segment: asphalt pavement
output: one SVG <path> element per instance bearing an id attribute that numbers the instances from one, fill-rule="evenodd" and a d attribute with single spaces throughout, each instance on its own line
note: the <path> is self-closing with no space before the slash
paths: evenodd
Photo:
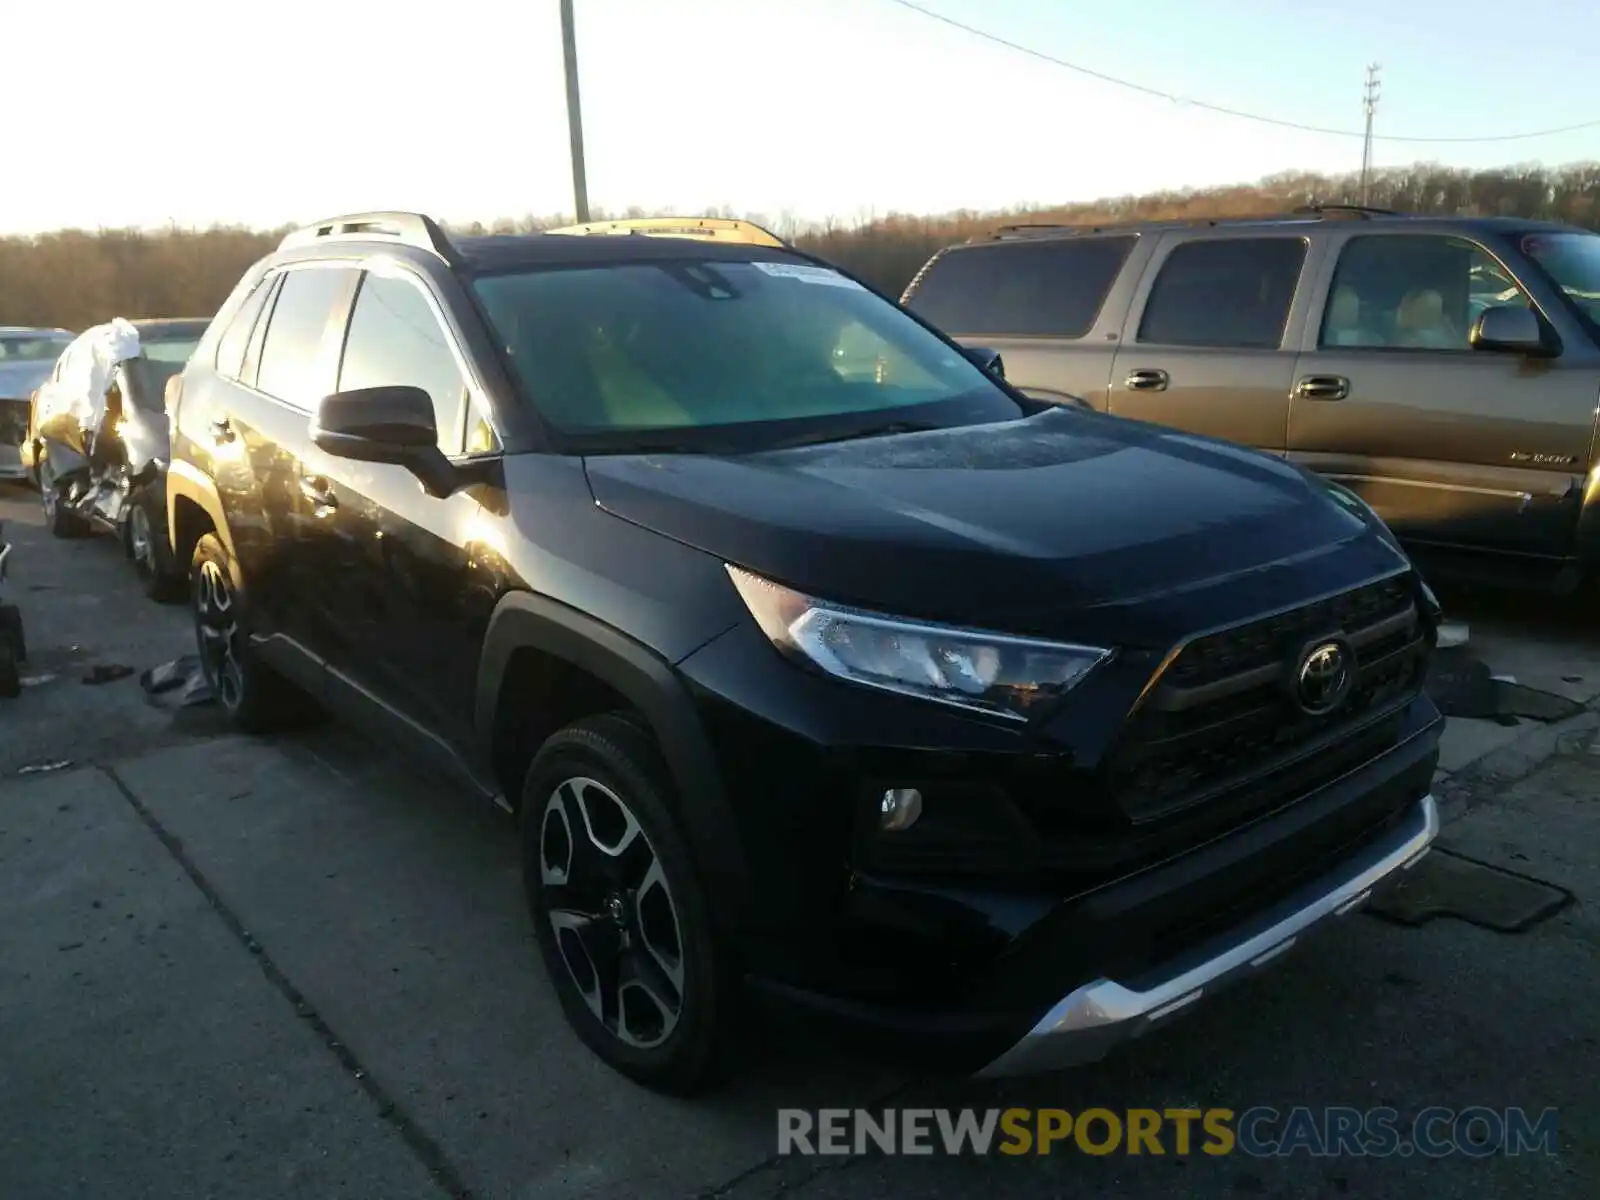
<path id="1" fill-rule="evenodd" d="M 0 520 L 17 543 L 10 598 L 24 606 L 31 651 L 22 698 L 0 701 L 0 1121 L 0 1197 L 581 1197 L 1030 1198 L 1111 1192 L 1131 1196 L 1581 1196 L 1600 1195 L 1600 1125 L 1593 1074 L 1600 1020 L 1600 876 L 1600 622 L 1571 611 L 1464 598 L 1457 605 L 1498 672 L 1567 694 L 1587 707 L 1559 723 L 1455 722 L 1440 783 L 1449 849 L 1570 891 L 1573 901 L 1521 933 L 1502 933 L 1449 917 L 1410 927 L 1359 913 L 1184 1019 L 1085 1070 L 991 1084 L 927 1075 L 806 1028 L 775 1030 L 753 1047 L 734 1086 L 697 1102 L 656 1097 L 609 1073 L 569 1033 L 533 950 L 508 819 L 337 726 L 263 741 L 225 734 L 205 708 L 176 715 L 147 703 L 134 676 L 86 684 L 95 666 L 141 670 L 192 649 L 186 611 L 145 601 L 111 538 L 57 543 L 42 530 L 32 496 L 0 485 Z M 1393 1107 L 1405 1120 L 1428 1107 L 1557 1110 L 1556 1153 L 1426 1156 L 1407 1143 L 1386 1156 L 1089 1154 L 1065 1140 L 1049 1154 L 780 1156 L 778 1109 L 1247 1108 Z"/>

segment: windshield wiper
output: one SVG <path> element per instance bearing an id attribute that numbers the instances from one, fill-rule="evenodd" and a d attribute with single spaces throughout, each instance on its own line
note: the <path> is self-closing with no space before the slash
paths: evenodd
<path id="1" fill-rule="evenodd" d="M 801 435 L 766 446 L 765 450 L 781 450 L 819 444 L 856 440 L 884 436 L 932 431 L 942 427 L 921 422 L 903 421 L 893 421 L 841 432 L 824 432 Z"/>

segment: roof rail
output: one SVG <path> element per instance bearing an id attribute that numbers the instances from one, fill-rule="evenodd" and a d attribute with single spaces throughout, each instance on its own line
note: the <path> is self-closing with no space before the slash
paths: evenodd
<path id="1" fill-rule="evenodd" d="M 1293 215 L 1309 215 L 1339 217 L 1358 219 L 1369 219 L 1374 216 L 1398 216 L 1407 215 L 1395 210 L 1364 205 L 1337 203 L 1314 203 L 1297 207 L 1293 211 Z"/>
<path id="2" fill-rule="evenodd" d="M 1375 217 L 1404 217 L 1412 215 L 1394 210 L 1356 205 L 1324 204 L 1300 206 L 1289 212 L 1207 217 L 1126 219 L 1089 223 L 1023 223 L 1000 226 L 989 232 L 970 236 L 967 244 L 1054 234 L 1078 235 L 1131 230 L 1163 230 L 1198 227 L 1260 224 L 1291 220 L 1303 221 L 1350 219 L 1369 219 Z"/>
<path id="3" fill-rule="evenodd" d="M 427 215 L 397 211 L 372 211 L 328 218 L 290 232 L 280 243 L 279 250 L 310 245 L 325 241 L 372 240 L 398 242 L 432 252 L 452 263 L 456 261 L 456 251 L 441 227 Z"/>
<path id="4" fill-rule="evenodd" d="M 573 235 L 620 235 L 672 237 L 784 248 L 790 248 L 789 243 L 755 223 L 740 219 L 676 217 L 656 217 L 652 218 L 635 218 L 579 224 L 544 230 L 548 234 Z"/>

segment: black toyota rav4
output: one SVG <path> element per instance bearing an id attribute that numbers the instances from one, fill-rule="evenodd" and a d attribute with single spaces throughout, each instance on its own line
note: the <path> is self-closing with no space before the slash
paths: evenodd
<path id="1" fill-rule="evenodd" d="M 714 1077 L 740 1000 L 762 992 L 895 1032 L 939 1036 L 954 1060 L 995 1076 L 1091 1059 L 1273 958 L 1315 924 L 1348 913 L 1424 854 L 1438 828 L 1431 786 L 1442 719 L 1420 688 L 1437 629 L 1438 604 L 1379 521 L 1352 495 L 1270 456 L 1139 422 L 1029 400 L 1006 385 L 994 356 L 967 350 L 844 273 L 743 222 L 639 222 L 511 237 L 452 238 L 425 216 L 387 213 L 336 218 L 294 233 L 240 281 L 175 387 L 168 509 L 173 547 L 190 560 L 197 639 L 208 678 L 232 720 L 252 731 L 304 709 L 337 710 L 419 749 L 519 815 L 529 907 L 550 975 L 573 1028 L 609 1064 L 650 1086 L 686 1091 Z"/>

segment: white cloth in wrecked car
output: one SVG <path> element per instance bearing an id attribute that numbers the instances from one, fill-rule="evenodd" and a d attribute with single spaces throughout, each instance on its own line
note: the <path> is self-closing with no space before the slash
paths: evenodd
<path id="1" fill-rule="evenodd" d="M 57 414 L 69 414 L 76 418 L 80 428 L 86 431 L 97 429 L 105 414 L 106 400 L 115 367 L 122 362 L 138 356 L 141 350 L 138 331 L 128 320 L 118 317 L 107 323 L 92 327 L 78 336 L 63 353 L 58 376 L 41 386 L 37 394 L 37 419 L 40 425 Z"/>

